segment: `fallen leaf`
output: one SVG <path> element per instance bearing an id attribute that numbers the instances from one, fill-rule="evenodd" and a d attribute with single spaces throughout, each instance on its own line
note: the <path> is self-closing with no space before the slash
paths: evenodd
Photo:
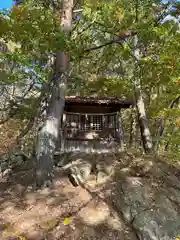
<path id="1" fill-rule="evenodd" d="M 63 222 L 64 225 L 68 225 L 70 222 L 70 218 L 65 218 L 65 220 Z"/>

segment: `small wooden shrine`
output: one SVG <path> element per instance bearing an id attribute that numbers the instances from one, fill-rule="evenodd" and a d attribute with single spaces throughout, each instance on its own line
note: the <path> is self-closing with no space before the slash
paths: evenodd
<path id="1" fill-rule="evenodd" d="M 134 102 L 127 100 L 123 100 L 113 97 L 88 97 L 70 96 L 66 96 L 65 99 L 65 105 L 64 112 L 61 123 L 60 134 L 60 141 L 58 144 L 58 151 L 63 152 L 84 152 L 88 153 L 95 152 L 100 153 L 111 152 L 115 150 L 118 145 L 121 150 L 124 146 L 123 139 L 123 129 L 121 121 L 120 110 L 123 108 L 129 108 Z"/>

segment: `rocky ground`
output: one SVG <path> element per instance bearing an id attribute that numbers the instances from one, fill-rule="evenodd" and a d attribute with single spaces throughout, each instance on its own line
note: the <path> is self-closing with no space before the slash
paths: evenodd
<path id="1" fill-rule="evenodd" d="M 97 178 L 91 174 L 89 178 L 82 186 L 74 187 L 67 177 L 67 175 L 62 167 L 57 167 L 54 181 L 54 185 L 52 189 L 44 189 L 37 192 L 33 192 L 31 186 L 33 182 L 32 165 L 30 161 L 25 163 L 15 168 L 8 178 L 8 171 L 1 175 L 0 186 L 0 240 L 13 240 L 17 239 L 26 240 L 54 240 L 58 239 L 85 240 L 105 240 L 109 239 L 126 240 L 169 240 L 180 239 L 180 170 L 179 165 L 174 166 L 166 160 L 160 159 L 150 156 L 144 156 L 134 153 L 125 153 L 123 154 L 115 154 L 96 156 L 82 155 L 76 155 L 76 159 L 80 162 L 93 162 L 98 163 L 98 167 Z M 70 156 L 66 160 L 75 160 L 75 156 Z M 63 162 L 66 167 L 67 161 Z"/>

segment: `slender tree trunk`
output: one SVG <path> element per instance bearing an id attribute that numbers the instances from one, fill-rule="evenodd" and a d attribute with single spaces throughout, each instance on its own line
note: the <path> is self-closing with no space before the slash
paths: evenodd
<path id="1" fill-rule="evenodd" d="M 65 95 L 67 83 L 68 73 L 68 64 L 69 60 L 67 55 L 61 52 L 57 52 L 54 64 L 53 85 L 51 90 L 49 103 L 47 109 L 46 118 L 42 127 L 39 132 L 37 140 L 36 157 L 36 161 L 35 165 L 36 171 L 36 183 L 37 187 L 39 187 L 51 184 L 53 175 L 54 159 L 54 154 L 57 140 L 59 136 L 59 130 L 61 118 L 63 114 L 65 99 Z M 69 36 L 71 30 L 72 20 L 72 16 L 73 0 L 63 0 L 61 9 L 60 18 L 60 26 L 65 32 Z"/>
<path id="2" fill-rule="evenodd" d="M 174 132 L 175 130 L 175 124 L 174 126 L 173 122 L 171 122 L 171 129 L 170 133 L 171 137 Z M 170 140 L 168 140 L 165 145 L 164 150 L 165 151 L 167 152 L 169 148 L 170 144 Z"/>
<path id="3" fill-rule="evenodd" d="M 165 128 L 166 118 L 164 118 L 160 120 L 160 124 L 159 126 L 157 135 L 158 139 L 154 142 L 154 146 L 153 147 L 154 151 L 157 151 L 159 146 L 159 141 L 160 141 L 159 139 L 163 137 Z M 180 100 L 180 96 L 179 96 L 175 98 L 171 103 L 169 107 L 169 109 L 173 109 L 179 102 Z M 167 147 L 169 145 L 168 143 Z"/>
<path id="4" fill-rule="evenodd" d="M 137 109 L 139 123 L 141 132 L 141 136 L 144 150 L 146 153 L 150 153 L 152 150 L 152 140 L 150 130 L 148 125 L 148 121 L 146 116 L 146 112 L 143 98 L 142 94 L 140 77 L 139 74 L 139 67 L 138 63 L 140 59 L 140 51 L 138 45 L 138 37 L 136 34 L 133 39 L 134 47 L 135 66 L 134 77 L 133 82 L 136 105 L 136 109 Z"/>

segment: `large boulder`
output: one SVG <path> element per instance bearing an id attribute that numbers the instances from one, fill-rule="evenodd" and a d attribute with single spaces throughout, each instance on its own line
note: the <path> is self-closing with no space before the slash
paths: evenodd
<path id="1" fill-rule="evenodd" d="M 127 177 L 126 179 L 119 181 L 116 185 L 112 195 L 113 202 L 116 208 L 123 216 L 125 220 L 130 224 L 137 234 L 138 238 L 141 240 L 172 240 L 176 238 L 180 232 L 180 191 L 176 188 L 167 188 L 163 186 L 160 182 L 156 182 L 138 177 Z"/>

